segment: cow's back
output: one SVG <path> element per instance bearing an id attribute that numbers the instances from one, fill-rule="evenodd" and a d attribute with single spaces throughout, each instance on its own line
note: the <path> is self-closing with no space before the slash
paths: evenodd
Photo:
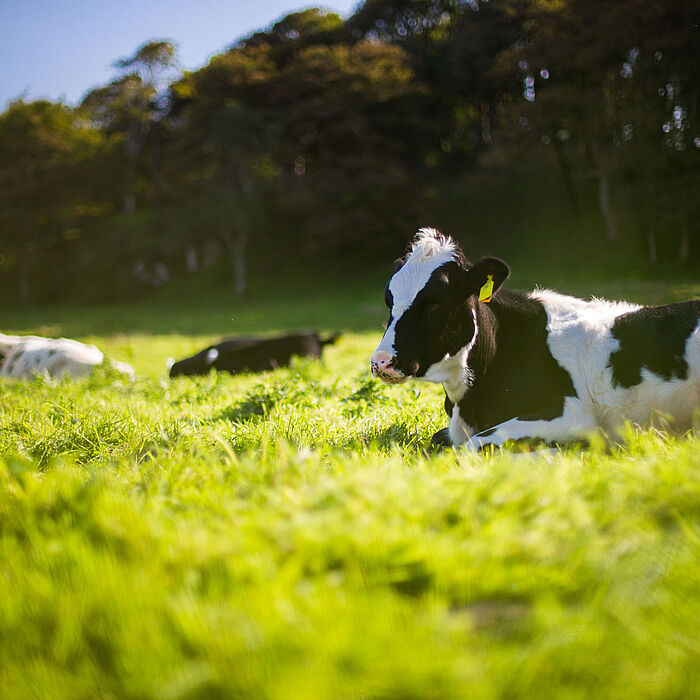
<path id="1" fill-rule="evenodd" d="M 700 299 L 660 306 L 645 307 L 618 317 L 612 325 L 611 332 L 619 347 L 611 354 L 610 361 L 614 385 L 629 388 L 642 382 L 644 371 L 667 380 L 688 378 L 692 369 L 695 373 L 700 372 L 698 364 L 698 325 L 700 321 Z"/>
<path id="2" fill-rule="evenodd" d="M 682 431 L 692 427 L 695 415 L 700 409 L 700 299 L 660 306 L 646 307 L 619 317 L 612 326 L 611 333 L 617 344 L 615 351 L 611 353 L 609 363 L 611 374 L 612 389 L 610 393 L 608 421 L 618 422 L 621 418 L 639 424 L 649 423 Z"/>
<path id="3" fill-rule="evenodd" d="M 636 424 L 655 424 L 680 430 L 691 428 L 694 413 L 700 408 L 700 299 L 649 308 L 599 300 L 589 302 L 547 293 L 542 299 L 550 317 L 548 342 L 555 357 L 570 373 L 579 398 L 596 423 L 613 434 L 627 421 Z"/>
<path id="4" fill-rule="evenodd" d="M 105 356 L 97 347 L 66 338 L 53 339 L 34 336 L 0 336 L 0 351 L 3 356 L 0 375 L 15 378 L 30 378 L 37 374 L 45 373 L 52 377 L 59 377 L 63 375 L 83 376 L 91 372 L 93 368 L 103 362 Z"/>

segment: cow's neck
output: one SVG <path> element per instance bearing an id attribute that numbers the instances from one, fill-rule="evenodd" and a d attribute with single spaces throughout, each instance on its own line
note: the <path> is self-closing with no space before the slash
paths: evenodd
<path id="1" fill-rule="evenodd" d="M 532 323 L 536 322 L 535 309 L 536 304 L 525 294 L 506 290 L 502 290 L 488 303 L 477 302 L 472 312 L 475 317 L 477 331 L 475 339 L 469 353 L 468 362 L 469 386 L 476 388 L 483 382 L 503 348 L 507 348 L 509 353 L 519 357 L 528 350 L 522 346 L 522 338 L 517 338 L 518 329 L 530 328 Z M 514 366 L 509 369 L 518 372 L 518 367 Z M 526 337 L 532 334 L 526 332 Z"/>
<path id="2" fill-rule="evenodd" d="M 448 376 L 440 377 L 447 396 L 453 404 L 460 402 L 472 386 L 476 388 L 483 380 L 495 360 L 499 344 L 509 341 L 507 337 L 513 329 L 514 320 L 511 316 L 522 313 L 522 306 L 528 307 L 533 303 L 523 294 L 506 291 L 502 291 L 488 303 L 476 302 L 474 306 L 469 306 L 468 312 L 474 316 L 476 331 L 470 343 L 447 361 L 440 362 L 440 368 Z"/>
<path id="3" fill-rule="evenodd" d="M 497 340 L 500 324 L 500 302 L 495 296 L 489 304 L 477 302 L 473 312 L 476 318 L 477 333 L 475 342 L 469 357 L 469 367 L 472 383 L 476 382 L 486 374 L 496 354 Z"/>

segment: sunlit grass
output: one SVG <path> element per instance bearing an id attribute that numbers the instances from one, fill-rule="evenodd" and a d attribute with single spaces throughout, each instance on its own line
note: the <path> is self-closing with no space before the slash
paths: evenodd
<path id="1" fill-rule="evenodd" d="M 55 323 L 82 323 L 82 333 L 117 358 L 133 362 L 139 375 L 133 383 L 105 369 L 76 382 L 6 382 L 0 385 L 0 612 L 0 698 L 300 698 L 689 697 L 700 687 L 697 623 L 700 604 L 700 448 L 696 437 L 630 430 L 625 445 L 598 445 L 539 455 L 431 453 L 429 437 L 446 423 L 440 388 L 417 384 L 386 387 L 369 378 L 366 359 L 379 338 L 379 331 L 349 332 L 318 361 L 297 360 L 292 367 L 256 375 L 166 379 L 165 358 L 196 350 L 215 334 L 148 334 L 123 327 L 106 336 L 89 333 L 90 312 L 71 321 L 56 315 Z M 307 325 L 330 329 L 340 315 L 330 307 Z"/>

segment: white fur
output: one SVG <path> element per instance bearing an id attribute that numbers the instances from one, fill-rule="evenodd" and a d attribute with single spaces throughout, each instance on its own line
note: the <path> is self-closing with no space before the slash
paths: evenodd
<path id="1" fill-rule="evenodd" d="M 393 297 L 392 320 L 375 352 L 385 352 L 395 355 L 395 330 L 397 322 L 413 302 L 420 291 L 424 288 L 433 272 L 442 265 L 453 260 L 457 249 L 456 244 L 450 240 L 443 237 L 434 229 L 428 228 L 422 228 L 418 233 L 412 245 L 411 251 L 404 265 L 390 280 L 389 289 Z"/>
<path id="2" fill-rule="evenodd" d="M 462 418 L 459 412 L 459 405 L 454 405 L 448 427 L 448 432 L 452 446 L 459 446 L 465 443 L 474 432 L 474 431 Z"/>
<path id="3" fill-rule="evenodd" d="M 537 438 L 549 442 L 569 442 L 577 440 L 584 440 L 595 430 L 597 426 L 592 416 L 588 414 L 579 400 L 573 397 L 566 397 L 562 416 L 549 421 L 545 420 L 526 421 L 515 418 L 495 426 L 496 430 L 487 436 L 480 434 L 472 435 L 466 442 L 466 447 L 471 450 L 476 450 L 488 444 L 500 445 L 509 440 L 517 440 L 525 438 Z"/>
<path id="4" fill-rule="evenodd" d="M 0 359 L 0 376 L 16 378 L 30 378 L 37 374 L 43 374 L 56 379 L 64 375 L 77 377 L 89 374 L 94 367 L 104 362 L 104 355 L 97 347 L 66 338 L 53 339 L 34 336 L 11 336 L 0 334 L 0 353 L 4 359 Z M 133 376 L 134 370 L 130 365 L 120 362 L 112 362 L 113 366 L 120 372 Z"/>

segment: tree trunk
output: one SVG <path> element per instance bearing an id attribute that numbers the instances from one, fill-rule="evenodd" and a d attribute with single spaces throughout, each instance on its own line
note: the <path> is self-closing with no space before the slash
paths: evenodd
<path id="1" fill-rule="evenodd" d="M 491 116 L 492 110 L 490 104 L 486 103 L 482 103 L 480 108 L 481 124 L 481 134 L 482 140 L 485 145 L 490 145 L 492 141 L 492 123 Z"/>
<path id="2" fill-rule="evenodd" d="M 135 200 L 134 187 L 136 162 L 140 149 L 140 124 L 136 119 L 132 119 L 127 130 L 125 144 L 126 161 L 124 207 L 124 214 L 132 214 L 135 209 Z"/>
<path id="3" fill-rule="evenodd" d="M 680 260 L 684 262 L 688 260 L 690 256 L 690 246 L 689 227 L 687 223 L 682 226 L 681 231 L 681 236 L 679 250 L 679 256 Z"/>
<path id="4" fill-rule="evenodd" d="M 157 130 L 152 140 L 153 144 L 153 151 L 151 167 L 152 192 L 153 206 L 156 212 L 156 219 L 158 219 L 158 215 L 160 211 L 161 197 L 161 146 L 160 131 Z"/>
<path id="5" fill-rule="evenodd" d="M 554 142 L 554 148 L 564 185 L 573 209 L 576 218 L 579 219 L 581 214 L 579 201 L 574 181 L 571 172 L 571 167 L 565 149 L 564 143 L 559 140 L 555 137 Z"/>
<path id="6" fill-rule="evenodd" d="M 654 229 L 650 227 L 648 230 L 648 236 L 649 258 L 650 262 L 654 267 L 657 263 L 658 258 L 657 255 L 656 241 L 655 236 Z"/>
<path id="7" fill-rule="evenodd" d="M 126 167 L 126 179 L 123 208 L 124 214 L 133 214 L 135 210 L 135 197 L 133 189 L 134 177 L 134 169 L 132 164 L 130 161 Z"/>
<path id="8" fill-rule="evenodd" d="M 599 187 L 599 205 L 604 220 L 606 231 L 606 240 L 613 241 L 618 239 L 618 233 L 613 210 L 610 200 L 609 187 L 609 173 L 605 164 L 604 159 L 596 144 L 591 149 L 593 154 L 598 175 Z"/>
<path id="9" fill-rule="evenodd" d="M 199 268 L 199 265 L 197 249 L 194 245 L 191 245 L 186 249 L 185 262 L 186 269 L 188 273 L 193 274 L 197 272 Z"/>
<path id="10" fill-rule="evenodd" d="M 618 240 L 618 234 L 613 212 L 609 196 L 609 183 L 607 173 L 599 172 L 599 201 L 602 214 L 605 222 L 606 230 L 606 237 L 608 241 Z"/>
<path id="11" fill-rule="evenodd" d="M 247 281 L 246 258 L 246 250 L 247 236 L 243 230 L 239 230 L 234 240 L 234 244 L 235 256 L 234 254 L 235 294 L 237 299 L 244 299 L 247 295 Z"/>
<path id="12" fill-rule="evenodd" d="M 234 275 L 234 292 L 237 299 L 244 299 L 247 295 L 247 290 L 246 247 L 246 234 L 241 230 L 234 231 L 230 230 L 221 234 L 221 239 L 225 246 L 228 253 Z"/>
<path id="13" fill-rule="evenodd" d="M 23 260 L 18 267 L 18 291 L 19 301 L 22 306 L 27 306 L 30 301 L 30 287 L 28 266 Z"/>

